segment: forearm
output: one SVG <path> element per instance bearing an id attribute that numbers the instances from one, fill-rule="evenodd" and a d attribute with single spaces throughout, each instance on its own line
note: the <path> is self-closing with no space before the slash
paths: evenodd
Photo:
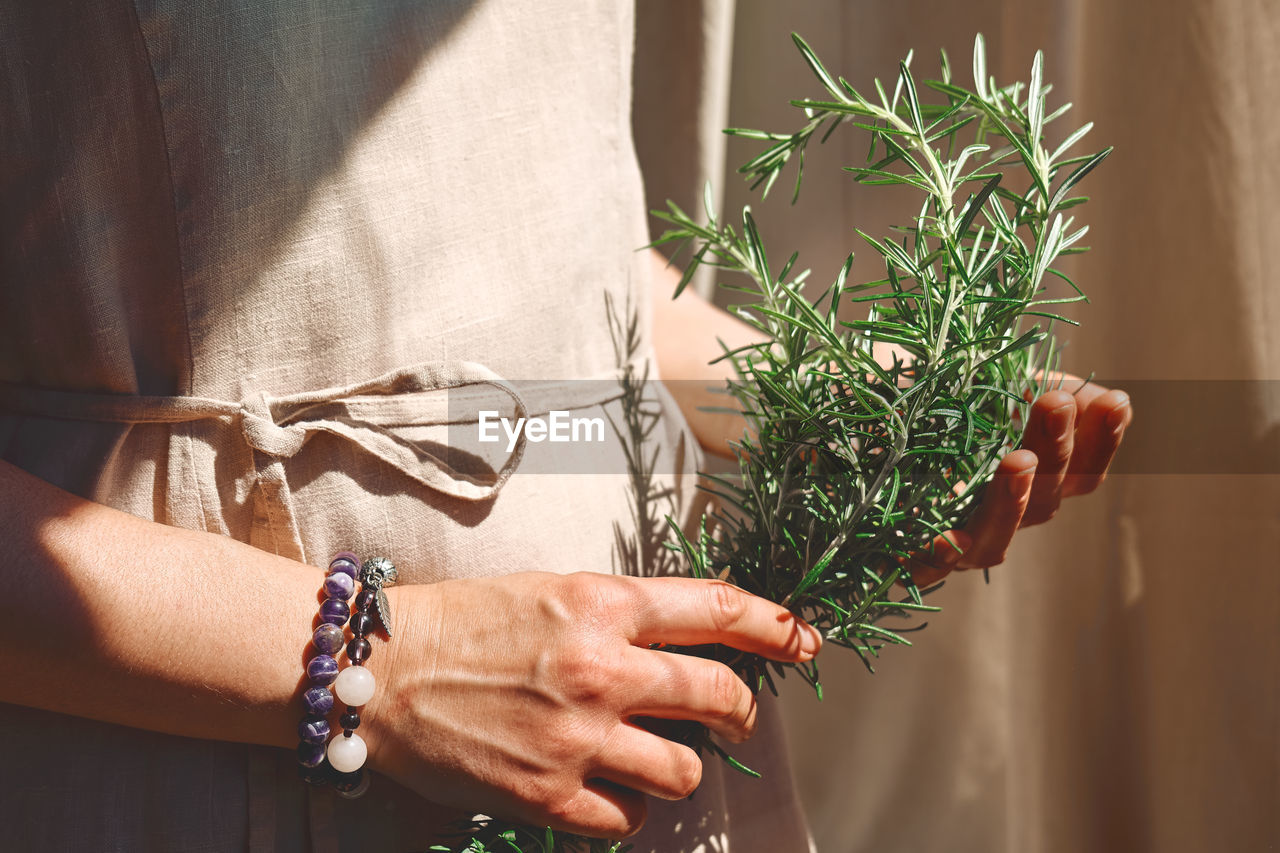
<path id="1" fill-rule="evenodd" d="M 224 536 L 179 529 L 148 521 L 76 497 L 0 461 L 0 581 L 10 592 L 0 610 L 0 634 L 9 653 L 9 674 L 0 685 L 1 701 L 179 735 L 284 746 L 296 744 L 300 704 L 295 701 L 323 575 L 323 571 L 269 554 Z"/>
<path id="2" fill-rule="evenodd" d="M 724 456 L 731 455 L 728 441 L 740 438 L 746 425 L 742 416 L 734 413 L 704 411 L 708 407 L 733 407 L 734 399 L 711 389 L 721 389 L 734 373 L 730 360 L 714 361 L 724 354 L 724 346 L 732 350 L 761 340 L 760 332 L 738 318 L 719 308 L 688 288 L 674 301 L 671 297 L 680 279 L 680 270 L 669 265 L 658 250 L 650 250 L 653 264 L 654 344 L 659 373 L 678 404 L 699 443 L 709 452 Z"/>

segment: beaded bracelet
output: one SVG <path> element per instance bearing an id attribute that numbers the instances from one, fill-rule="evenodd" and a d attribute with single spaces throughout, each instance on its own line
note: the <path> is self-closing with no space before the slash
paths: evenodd
<path id="1" fill-rule="evenodd" d="M 355 611 L 350 618 L 353 639 L 346 645 L 349 664 L 339 675 L 334 686 L 337 696 L 347 707 L 340 719 L 343 732 L 330 741 L 327 752 L 328 763 L 337 771 L 348 776 L 360 774 L 356 779 L 344 778 L 335 783 L 339 793 L 353 797 L 360 796 L 368 786 L 368 776 L 360 773 L 367 757 L 367 744 L 354 730 L 360 725 L 359 709 L 371 699 L 376 687 L 376 679 L 364 665 L 373 650 L 368 638 L 377 621 L 389 638 L 391 634 L 388 603 L 384 588 L 395 583 L 399 574 L 391 561 L 381 557 L 374 557 L 364 563 L 360 571 L 361 589 L 355 600 Z"/>
<path id="2" fill-rule="evenodd" d="M 341 648 L 345 637 L 343 629 L 350 616 L 349 600 L 355 592 L 356 578 L 359 572 L 357 556 L 349 552 L 343 552 L 333 557 L 323 587 L 326 598 L 320 607 L 320 624 L 313 633 L 312 643 L 317 653 L 307 664 L 306 671 L 309 686 L 302 696 L 306 714 L 299 725 L 300 742 L 297 748 L 301 774 L 305 780 L 314 784 L 323 784 L 331 778 L 325 763 L 330 727 L 326 719 L 335 702 L 330 687 L 340 674 L 336 655 Z"/>
<path id="3" fill-rule="evenodd" d="M 303 695 L 307 714 L 300 726 L 299 760 L 303 778 L 314 784 L 333 784 L 341 796 L 354 799 L 366 793 L 371 782 L 363 766 L 367 757 L 367 744 L 354 730 L 360 725 L 359 708 L 371 700 L 377 682 L 364 665 L 373 650 L 368 638 L 376 620 L 391 637 L 389 604 L 383 588 L 394 584 L 398 574 L 393 564 L 383 557 L 373 557 L 357 570 L 358 558 L 349 551 L 334 556 L 324 586 L 326 598 L 320 612 L 322 623 L 313 634 L 313 644 L 319 653 L 308 664 L 307 671 L 311 686 Z M 340 720 L 344 733 L 323 746 L 331 730 L 325 717 L 334 706 L 334 692 L 347 708 Z M 355 637 L 347 644 L 348 667 L 339 672 L 336 656 L 345 637 L 342 628 L 349 620 Z M 354 593 L 357 576 L 362 587 L 356 598 L 356 612 L 352 614 L 348 602 Z"/>

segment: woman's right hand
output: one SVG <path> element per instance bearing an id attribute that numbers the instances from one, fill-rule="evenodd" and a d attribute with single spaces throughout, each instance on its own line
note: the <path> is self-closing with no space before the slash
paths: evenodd
<path id="1" fill-rule="evenodd" d="M 563 575 L 528 572 L 492 578 L 459 580 L 389 589 L 396 638 L 370 661 L 381 661 L 379 690 L 365 710 L 362 730 L 370 746 L 370 765 L 437 803 L 587 835 L 622 837 L 638 831 L 645 817 L 645 794 L 673 800 L 689 796 L 701 780 L 701 763 L 694 751 L 636 726 L 633 717 L 697 720 L 731 742 L 747 739 L 755 728 L 756 704 L 751 691 L 725 664 L 651 649 L 654 643 L 689 645 L 718 643 L 781 661 L 806 661 L 816 655 L 821 643 L 818 632 L 781 607 L 723 582 L 680 578 L 633 578 L 591 573 Z"/>

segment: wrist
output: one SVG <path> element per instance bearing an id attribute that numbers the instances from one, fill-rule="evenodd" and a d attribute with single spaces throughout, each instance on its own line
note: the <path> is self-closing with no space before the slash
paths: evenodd
<path id="1" fill-rule="evenodd" d="M 416 639 L 426 611 L 430 610 L 422 586 L 396 587 L 385 589 L 390 611 L 390 639 L 380 630 L 376 635 L 378 640 L 376 653 L 372 655 L 368 666 L 378 685 L 374 695 L 362 712 L 364 735 L 368 748 L 368 766 L 380 772 L 387 772 L 387 760 L 391 751 L 384 748 L 392 740 L 397 707 L 401 705 L 399 697 L 403 668 L 428 665 L 431 646 L 425 646 Z M 419 654 L 406 653 L 411 645 Z"/>

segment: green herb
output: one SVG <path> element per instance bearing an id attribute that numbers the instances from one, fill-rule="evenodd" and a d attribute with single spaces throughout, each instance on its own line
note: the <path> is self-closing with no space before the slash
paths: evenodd
<path id="1" fill-rule="evenodd" d="M 795 272 L 796 254 L 778 267 L 771 264 L 749 208 L 736 226 L 717 217 L 707 201 L 706 221 L 692 219 L 675 205 L 655 214 L 673 226 L 655 242 L 688 246 L 692 253 L 681 288 L 700 264 L 739 274 L 728 288 L 752 298 L 734 311 L 761 332 L 762 343 L 725 354 L 737 373 L 730 388 L 751 428 L 734 446 L 740 477 L 718 479 L 713 489 L 728 510 L 715 513 L 712 531 L 693 543 L 675 530 L 680 548 L 697 576 L 725 576 L 752 593 L 783 603 L 822 630 L 829 641 L 854 649 L 867 665 L 884 645 L 908 643 L 902 631 L 877 624 L 885 617 L 929 609 L 904 565 L 939 533 L 963 526 L 1003 455 L 1019 443 L 1031 400 L 1045 389 L 1039 377 L 1057 365 L 1051 323 L 1071 322 L 1050 309 L 1085 297 L 1053 263 L 1075 250 L 1084 234 L 1063 211 L 1083 201 L 1069 191 L 1110 152 L 1067 157 L 1090 125 L 1073 132 L 1050 153 L 1043 129 L 1068 109 L 1047 110 L 1041 53 L 1033 61 L 1030 84 L 999 85 L 987 75 L 983 39 L 975 39 L 973 89 L 953 83 L 944 53 L 942 79 L 923 83 L 941 102 L 925 103 L 906 59 L 900 66 L 892 97 L 878 80 L 872 100 L 830 73 L 799 35 L 792 38 L 826 91 L 822 97 L 791 102 L 805 114 L 805 124 L 791 134 L 737 129 L 727 132 L 764 142 L 767 147 L 739 170 L 766 194 L 793 161 L 799 193 L 806 146 L 845 125 L 870 136 L 868 163 L 846 169 L 861 184 L 912 186 L 922 197 L 918 215 L 891 239 L 857 233 L 884 260 L 885 278 L 864 284 L 850 283 L 851 254 L 835 282 L 815 295 L 803 288 L 808 272 Z M 789 666 L 756 659 L 740 668 L 749 683 L 769 683 Z M 871 309 L 866 320 L 841 321 L 838 309 L 855 302 Z M 875 355 L 887 344 L 906 354 L 883 366 Z M 1055 299 L 1047 293 L 1051 281 L 1065 282 L 1071 293 Z M 818 688 L 816 668 L 800 664 L 802 677 Z M 899 581 L 907 595 L 894 598 Z"/>
<path id="2" fill-rule="evenodd" d="M 554 833 L 551 829 L 509 825 L 501 821 L 480 817 L 454 827 L 457 837 L 455 841 L 428 848 L 433 853 L 628 853 L 632 846 L 620 842 L 590 838 L 563 833 Z"/>
<path id="3" fill-rule="evenodd" d="M 609 416 L 610 425 L 625 455 L 628 472 L 628 498 L 634 529 L 629 533 L 620 522 L 614 521 L 614 568 L 623 574 L 638 577 L 674 576 L 682 573 L 681 557 L 667 547 L 667 517 L 678 512 L 675 495 L 655 477 L 660 448 L 652 439 L 652 433 L 662 420 L 663 411 L 659 402 L 647 394 L 650 367 L 638 370 L 635 363 L 642 347 L 638 314 L 630 300 L 620 311 L 607 291 L 605 297 L 608 321 L 619 375 L 621 423 Z"/>

